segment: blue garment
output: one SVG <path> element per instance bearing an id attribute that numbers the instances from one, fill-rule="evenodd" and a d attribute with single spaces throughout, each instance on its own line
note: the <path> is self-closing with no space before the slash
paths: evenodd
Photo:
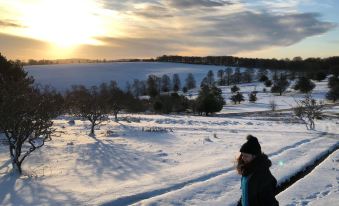
<path id="1" fill-rule="evenodd" d="M 248 177 L 246 176 L 242 176 L 241 181 L 242 196 L 241 200 L 242 206 L 249 206 L 248 201 Z"/>

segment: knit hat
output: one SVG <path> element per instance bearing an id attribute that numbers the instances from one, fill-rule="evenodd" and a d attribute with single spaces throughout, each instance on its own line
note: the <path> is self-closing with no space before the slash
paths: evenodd
<path id="1" fill-rule="evenodd" d="M 259 143 L 257 138 L 251 135 L 248 135 L 247 138 L 247 142 L 242 145 L 240 149 L 240 152 L 248 153 L 254 155 L 258 155 L 262 153 L 261 151 L 261 147 Z"/>

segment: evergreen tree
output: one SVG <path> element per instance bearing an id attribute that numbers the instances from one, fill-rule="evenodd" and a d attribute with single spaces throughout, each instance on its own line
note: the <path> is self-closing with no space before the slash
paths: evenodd
<path id="1" fill-rule="evenodd" d="M 210 87 L 214 85 L 215 81 L 214 78 L 214 74 L 212 70 L 209 70 L 207 74 L 206 79 L 208 86 L 210 86 Z"/>
<path id="2" fill-rule="evenodd" d="M 337 85 L 332 87 L 326 95 L 326 99 L 330 100 L 334 102 L 336 102 L 339 98 L 339 84 Z"/>
<path id="3" fill-rule="evenodd" d="M 324 72 L 318 72 L 313 75 L 313 79 L 319 82 L 325 79 L 326 79 L 327 74 Z"/>
<path id="4" fill-rule="evenodd" d="M 189 73 L 185 81 L 186 84 L 185 85 L 188 90 L 195 88 L 196 88 L 196 82 L 192 73 Z"/>
<path id="5" fill-rule="evenodd" d="M 268 79 L 264 82 L 264 85 L 267 87 L 271 87 L 272 85 L 272 81 Z"/>
<path id="6" fill-rule="evenodd" d="M 138 79 L 134 79 L 133 81 L 132 88 L 132 94 L 136 97 L 140 96 L 141 94 L 141 90 L 140 86 L 141 88 L 140 81 Z"/>
<path id="7" fill-rule="evenodd" d="M 249 102 L 254 103 L 257 101 L 257 95 L 256 97 L 257 92 L 256 91 L 252 91 L 249 95 Z"/>
<path id="8" fill-rule="evenodd" d="M 201 82 L 200 87 L 201 88 L 205 86 L 209 86 L 207 79 L 207 77 L 204 77 Z"/>
<path id="9" fill-rule="evenodd" d="M 161 88 L 162 92 L 169 92 L 171 87 L 170 83 L 171 84 L 170 78 L 169 76 L 165 74 L 164 76 L 163 74 L 161 81 L 162 81 L 161 84 Z"/>
<path id="10" fill-rule="evenodd" d="M 220 86 L 224 86 L 225 84 L 225 76 L 224 78 L 225 75 L 224 70 L 220 69 L 219 71 L 218 69 L 217 75 L 218 79 L 218 83 Z"/>
<path id="11" fill-rule="evenodd" d="M 279 77 L 278 79 L 278 74 L 276 70 L 275 70 L 273 74 L 272 80 L 275 82 L 278 81 Z"/>
<path id="12" fill-rule="evenodd" d="M 339 85 L 339 77 L 335 76 L 333 76 L 329 78 L 328 85 L 329 88 L 336 87 L 334 86 Z"/>
<path id="13" fill-rule="evenodd" d="M 140 95 L 147 95 L 147 89 L 146 82 L 147 81 L 143 80 L 139 82 Z"/>
<path id="14" fill-rule="evenodd" d="M 231 83 L 232 76 L 233 72 L 233 69 L 229 67 L 227 69 L 226 67 L 225 74 L 225 82 L 227 86 L 228 84 L 228 87 Z"/>
<path id="15" fill-rule="evenodd" d="M 274 84 L 271 89 L 271 92 L 274 93 L 279 93 L 280 97 L 284 91 L 285 92 L 289 85 L 289 83 L 285 75 L 281 74 L 279 79 L 277 79 L 274 83 Z"/>
<path id="16" fill-rule="evenodd" d="M 187 87 L 185 85 L 182 90 L 184 92 L 182 93 L 187 93 L 188 91 Z"/>
<path id="17" fill-rule="evenodd" d="M 265 75 L 261 75 L 263 76 L 260 76 L 259 81 L 261 82 L 265 82 L 270 79 Z"/>
<path id="18" fill-rule="evenodd" d="M 252 82 L 252 81 L 254 74 L 252 69 L 247 68 L 243 74 L 242 73 L 242 78 L 243 82 L 249 83 Z"/>
<path id="19" fill-rule="evenodd" d="M 308 93 L 312 91 L 315 87 L 315 84 L 309 79 L 305 77 L 300 77 L 294 86 L 294 89 L 297 90 L 298 90 L 303 93 Z"/>
<path id="20" fill-rule="evenodd" d="M 236 92 L 240 91 L 240 88 L 236 85 L 235 85 L 231 87 L 231 91 L 232 93 L 236 93 Z"/>
<path id="21" fill-rule="evenodd" d="M 199 92 L 199 94 L 197 100 L 196 99 L 197 105 L 197 111 L 201 114 L 205 113 L 206 117 L 207 116 L 211 113 L 221 111 L 222 108 L 225 103 L 224 99 L 222 95 L 222 91 L 218 88 L 214 86 L 210 87 L 206 85 L 203 85 L 203 86 Z"/>
<path id="22" fill-rule="evenodd" d="M 243 94 L 239 92 L 237 92 L 237 93 L 231 96 L 230 99 L 235 105 L 237 102 L 240 104 L 242 100 L 243 102 L 245 100 Z"/>
<path id="23" fill-rule="evenodd" d="M 266 78 L 265 80 L 261 80 L 263 76 L 267 77 L 268 73 L 266 69 L 260 68 L 257 73 L 256 78 L 257 79 L 262 82 L 266 81 Z"/>
<path id="24" fill-rule="evenodd" d="M 241 83 L 242 75 L 240 71 L 240 69 L 238 66 L 235 70 L 235 71 L 232 77 L 233 81 L 233 83 L 237 84 Z"/>
<path id="25" fill-rule="evenodd" d="M 153 75 L 149 75 L 147 81 L 147 90 L 148 94 L 150 97 L 154 97 L 158 95 L 159 95 L 158 88 L 157 76 Z"/>
<path id="26" fill-rule="evenodd" d="M 172 77 L 173 85 L 173 90 L 174 92 L 178 92 L 180 90 L 181 86 L 181 84 L 180 79 L 178 74 L 173 74 L 173 79 Z"/>

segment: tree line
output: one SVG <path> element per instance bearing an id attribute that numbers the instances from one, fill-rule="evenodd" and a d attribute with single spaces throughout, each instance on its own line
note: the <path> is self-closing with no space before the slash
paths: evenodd
<path id="1" fill-rule="evenodd" d="M 311 58 L 303 59 L 300 57 L 295 57 L 292 59 L 284 58 L 286 59 L 274 59 L 248 58 L 228 56 L 208 56 L 204 57 L 190 56 L 166 55 L 162 56 L 158 57 L 154 60 L 161 62 L 171 62 L 180 63 L 195 64 L 216 65 L 237 67 L 254 68 L 258 68 L 278 70 L 288 70 L 296 72 L 307 72 L 311 73 L 316 72 L 324 72 L 328 74 L 333 73 L 339 73 L 339 57 L 337 56 L 325 58 Z"/>

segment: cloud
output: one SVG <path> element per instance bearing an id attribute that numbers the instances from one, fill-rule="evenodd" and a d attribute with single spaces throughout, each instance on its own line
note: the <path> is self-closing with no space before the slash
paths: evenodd
<path id="1" fill-rule="evenodd" d="M 319 15 L 314 13 L 306 13 L 284 14 L 277 15 L 266 12 L 256 13 L 248 11 L 241 12 L 228 15 L 212 16 L 200 18 L 201 26 L 193 29 L 189 32 L 188 36 L 193 36 L 198 39 L 200 39 L 200 44 L 211 47 L 220 48 L 217 50 L 222 51 L 224 46 L 224 51 L 231 53 L 242 51 L 260 49 L 267 47 L 278 46 L 288 46 L 296 43 L 308 37 L 322 34 L 334 28 L 336 25 L 332 23 L 319 21 L 318 19 Z"/>
<path id="2" fill-rule="evenodd" d="M 109 44 L 115 45 L 122 52 L 126 54 L 125 49 L 137 57 L 139 52 L 144 55 L 155 56 L 162 54 L 209 55 L 233 55 L 239 52 L 248 51 L 254 51 L 274 47 L 286 47 L 301 41 L 306 38 L 325 33 L 336 27 L 334 23 L 319 21 L 319 14 L 315 13 L 295 13 L 275 14 L 268 12 L 241 11 L 236 13 L 226 14 L 208 13 L 208 14 L 193 16 L 174 16 L 173 21 L 167 21 L 166 24 L 154 24 L 151 26 L 141 26 L 135 25 L 134 30 L 137 30 L 140 38 L 118 38 L 98 39 Z M 174 21 L 178 21 L 179 27 L 172 26 Z M 144 15 L 150 18 L 154 14 L 150 13 Z M 168 15 L 164 10 L 163 15 Z"/>
<path id="3" fill-rule="evenodd" d="M 105 43 L 105 46 L 82 45 L 79 49 L 83 55 L 84 54 L 83 58 L 87 58 L 94 54 L 95 56 L 109 58 L 115 58 L 113 59 L 122 58 L 149 57 L 153 57 L 161 55 L 167 53 L 177 53 L 181 51 L 185 50 L 185 48 L 181 46 L 175 38 L 171 38 L 167 37 L 163 38 L 159 37 L 155 37 L 151 38 L 147 37 L 133 38 L 123 37 L 119 38 L 105 37 L 98 37 L 97 39 Z"/>
<path id="4" fill-rule="evenodd" d="M 6 21 L 0 20 L 0 27 L 24 27 L 22 25 L 14 23 L 10 21 Z"/>
<path id="5" fill-rule="evenodd" d="M 137 16 L 141 16 L 147 18 L 160 18 L 173 17 L 173 16 L 169 11 L 169 10 L 162 6 L 156 5 L 148 5 L 141 9 L 137 9 L 132 13 Z"/>
<path id="6" fill-rule="evenodd" d="M 200 7 L 218 7 L 226 5 L 229 5 L 234 4 L 230 1 L 220 0 L 165 0 L 169 5 L 175 8 L 179 8 L 181 9 L 185 8 Z"/>
<path id="7" fill-rule="evenodd" d="M 121 1 L 109 0 L 98 0 L 98 2 L 102 4 L 104 8 L 117 11 L 124 12 L 132 10 L 134 10 L 134 6 L 138 4 L 152 4 L 156 5 L 161 4 L 159 0 L 125 0 Z"/>
<path id="8" fill-rule="evenodd" d="M 232 1 L 226 0 L 127 0 L 121 1 L 101 0 L 97 0 L 102 4 L 103 4 L 105 8 L 116 10 L 129 9 L 134 5 L 138 4 L 142 4 L 147 3 L 145 4 L 164 5 L 168 5 L 171 7 L 184 9 L 182 8 L 203 7 L 218 7 L 226 5 L 230 5 L 233 4 Z"/>
<path id="9" fill-rule="evenodd" d="M 48 56 L 44 56 L 49 52 L 47 52 L 50 46 L 48 43 L 41 41 L 23 37 L 16 36 L 0 33 L 0 52 L 5 56 L 9 58 L 13 58 L 24 59 L 33 58 L 40 59 L 45 58 Z M 48 57 L 51 58 L 51 56 Z"/>

